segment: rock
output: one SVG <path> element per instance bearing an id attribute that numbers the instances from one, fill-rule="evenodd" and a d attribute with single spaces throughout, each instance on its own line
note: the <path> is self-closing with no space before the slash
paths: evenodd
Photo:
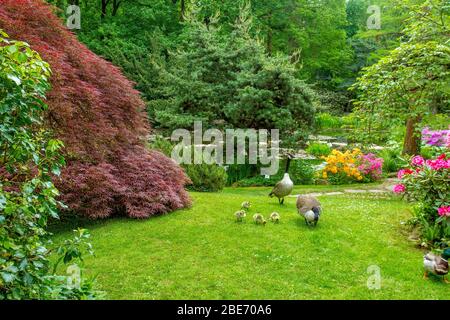
<path id="1" fill-rule="evenodd" d="M 360 190 L 346 189 L 348 190 L 343 190 L 347 193 L 354 193 L 352 194 L 361 193 L 367 193 L 367 190 Z"/>

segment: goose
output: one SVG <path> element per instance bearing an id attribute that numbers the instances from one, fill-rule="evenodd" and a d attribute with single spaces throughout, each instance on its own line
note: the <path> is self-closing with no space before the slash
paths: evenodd
<path id="1" fill-rule="evenodd" d="M 280 216 L 278 212 L 272 212 L 269 218 L 270 220 L 271 221 L 275 223 L 278 223 L 280 220 Z"/>
<path id="2" fill-rule="evenodd" d="M 284 204 L 284 198 L 289 195 L 291 194 L 294 185 L 290 177 L 288 172 L 289 172 L 290 163 L 293 157 L 291 154 L 288 154 L 285 172 L 282 180 L 277 183 L 270 194 L 268 195 L 271 197 L 276 196 L 278 199 L 280 205 Z"/>
<path id="3" fill-rule="evenodd" d="M 297 205 L 298 213 L 304 218 L 307 225 L 309 226 L 311 225 L 316 226 L 319 220 L 320 216 L 322 210 L 321 205 L 317 198 L 312 196 L 302 195 L 298 195 L 296 207 Z"/>
<path id="4" fill-rule="evenodd" d="M 266 221 L 267 222 L 265 219 L 261 214 L 257 213 L 253 216 L 253 219 L 255 223 L 255 224 L 262 225 L 266 225 Z"/>
<path id="5" fill-rule="evenodd" d="M 235 213 L 236 221 L 238 222 L 242 222 L 243 220 L 246 216 L 246 211 L 244 210 L 240 210 L 236 212 Z"/>
<path id="6" fill-rule="evenodd" d="M 449 283 L 445 277 L 449 272 L 449 267 L 448 260 L 450 257 L 450 248 L 444 250 L 443 255 L 439 256 L 432 253 L 425 254 L 423 262 L 425 271 L 424 278 L 428 278 L 428 274 L 431 273 L 435 275 L 443 277 L 444 282 Z"/>
<path id="7" fill-rule="evenodd" d="M 241 208 L 241 209 L 246 211 L 250 209 L 251 205 L 252 204 L 248 201 L 244 201 L 243 203 L 242 201 Z"/>

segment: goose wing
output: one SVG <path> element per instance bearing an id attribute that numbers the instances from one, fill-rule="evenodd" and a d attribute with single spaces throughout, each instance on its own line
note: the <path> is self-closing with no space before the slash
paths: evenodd
<path id="1" fill-rule="evenodd" d="M 444 275 L 448 274 L 449 270 L 449 266 L 447 261 L 446 261 L 440 257 L 437 257 L 435 271 L 437 275 Z"/>
<path id="2" fill-rule="evenodd" d="M 280 193 L 282 186 L 281 181 L 277 182 L 276 184 L 269 195 L 270 196 L 276 195 Z"/>
<path id="3" fill-rule="evenodd" d="M 303 214 L 311 210 L 315 207 L 321 208 L 321 205 L 317 198 L 310 196 L 304 196 L 300 195 L 297 200 L 297 209 Z"/>

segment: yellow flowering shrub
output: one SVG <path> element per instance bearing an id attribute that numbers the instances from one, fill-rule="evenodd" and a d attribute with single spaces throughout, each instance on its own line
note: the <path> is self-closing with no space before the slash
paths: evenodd
<path id="1" fill-rule="evenodd" d="M 358 169 L 358 160 L 362 154 L 361 150 L 357 148 L 343 152 L 336 150 L 332 150 L 331 155 L 322 157 L 326 162 L 326 167 L 321 171 L 322 178 L 327 179 L 330 183 L 335 184 L 341 184 L 348 183 L 354 181 L 359 181 L 363 180 L 363 175 Z"/>

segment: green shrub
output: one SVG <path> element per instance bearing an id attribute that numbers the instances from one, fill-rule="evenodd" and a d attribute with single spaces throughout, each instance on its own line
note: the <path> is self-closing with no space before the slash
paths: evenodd
<path id="1" fill-rule="evenodd" d="M 199 164 L 182 165 L 184 168 L 186 173 L 193 183 L 188 187 L 190 190 L 202 192 L 214 192 L 221 191 L 225 187 L 227 180 L 227 174 L 224 168 L 218 165 L 212 164 L 207 164 L 203 163 Z"/>
<path id="2" fill-rule="evenodd" d="M 392 143 L 389 145 L 379 153 L 379 156 L 384 159 L 383 166 L 383 172 L 388 173 L 395 173 L 405 165 L 405 161 L 402 159 L 401 154 L 401 149 L 399 145 L 395 143 Z"/>
<path id="3" fill-rule="evenodd" d="M 420 151 L 420 155 L 424 158 L 427 159 L 431 159 L 436 156 L 437 156 L 436 148 L 432 146 L 423 146 Z"/>
<path id="4" fill-rule="evenodd" d="M 269 178 L 263 177 L 265 176 L 259 175 L 254 177 L 243 179 L 233 184 L 234 187 L 266 187 L 273 186 L 282 178 L 279 174 L 272 176 Z"/>
<path id="5" fill-rule="evenodd" d="M 307 148 L 306 150 L 309 154 L 319 158 L 323 156 L 327 156 L 331 153 L 332 149 L 326 144 L 320 143 L 311 143 Z"/>
<path id="6" fill-rule="evenodd" d="M 295 185 L 305 185 L 314 184 L 315 180 L 315 171 L 313 167 L 313 162 L 306 160 L 293 160 L 291 163 L 290 169 L 289 171 L 291 180 L 293 181 Z M 254 176 L 245 178 L 233 183 L 233 186 L 238 187 L 248 187 L 269 186 L 273 186 L 282 179 L 284 173 L 285 163 L 283 160 L 280 164 L 280 168 L 277 174 L 269 177 L 269 178 L 259 175 L 259 170 Z"/>
<path id="7" fill-rule="evenodd" d="M 228 178 L 227 185 L 232 185 L 238 182 L 246 179 L 250 179 L 258 177 L 259 175 L 260 170 L 259 165 L 255 164 L 251 164 L 245 163 L 247 164 L 233 164 L 228 166 L 227 170 L 227 174 Z"/>
<path id="8" fill-rule="evenodd" d="M 341 128 L 342 122 L 341 118 L 330 114 L 328 113 L 318 113 L 315 118 L 316 126 L 320 129 L 336 129 Z"/>
<path id="9" fill-rule="evenodd" d="M 59 176 L 61 168 L 65 163 L 61 152 L 62 142 L 51 138 L 50 134 L 42 125 L 44 112 L 48 107 L 44 104 L 45 94 L 49 87 L 50 67 L 26 43 L 6 40 L 6 35 L 0 29 L 0 124 L 0 288 L 0 299 L 88 299 L 96 297 L 92 287 L 92 282 L 82 278 L 80 266 L 82 259 L 82 253 L 86 247 L 90 251 L 90 245 L 86 243 L 89 234 L 84 230 L 79 230 L 75 239 L 67 242 L 58 248 L 49 248 L 47 225 L 48 219 L 58 217 L 57 206 L 65 206 L 57 201 L 58 191 L 52 182 L 52 178 Z M 57 263 L 53 263 L 50 258 L 51 252 L 55 252 L 55 256 L 66 265 L 72 265 L 71 270 L 77 272 L 76 278 L 56 274 Z"/>
<path id="10" fill-rule="evenodd" d="M 150 143 L 149 145 L 150 149 L 156 150 L 159 151 L 169 157 L 171 157 L 171 155 L 173 147 L 172 143 L 168 140 L 160 136 L 156 136 L 155 140 Z"/>
<path id="11" fill-rule="evenodd" d="M 314 168 L 310 161 L 302 160 L 295 160 L 291 162 L 290 176 L 295 185 L 307 185 L 314 184 L 316 172 Z"/>

